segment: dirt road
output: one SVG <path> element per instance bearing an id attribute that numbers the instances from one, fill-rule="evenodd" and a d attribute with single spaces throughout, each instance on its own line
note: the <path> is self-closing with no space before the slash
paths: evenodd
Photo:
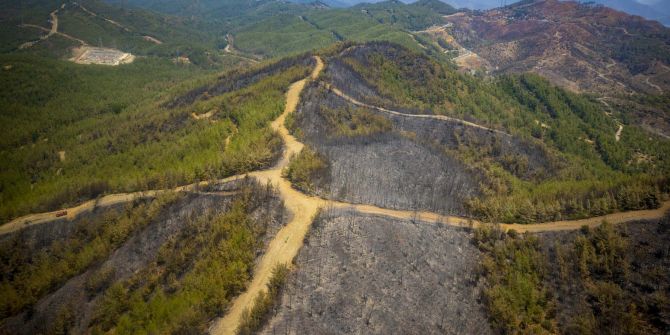
<path id="1" fill-rule="evenodd" d="M 94 17 L 98 17 L 107 22 L 127 32 L 131 32 L 131 30 L 119 23 L 115 21 L 102 16 L 95 13 L 89 10 L 80 4 L 75 4 L 77 5 L 85 12 L 90 15 Z"/>
<path id="2" fill-rule="evenodd" d="M 285 111 L 270 125 L 284 140 L 284 151 L 278 163 L 270 169 L 247 174 L 262 183 L 271 183 L 276 187 L 290 215 L 290 221 L 275 236 L 254 270 L 254 276 L 246 291 L 234 299 L 225 316 L 214 321 L 209 330 L 213 334 L 234 334 L 244 310 L 252 307 L 254 299 L 261 290 L 265 290 L 269 281 L 272 269 L 278 264 L 290 264 L 302 246 L 304 238 L 320 208 L 348 208 L 364 213 L 417 221 L 437 222 L 458 227 L 476 227 L 483 224 L 475 220 L 426 212 L 392 210 L 369 205 L 330 201 L 306 195 L 292 188 L 290 182 L 281 176 L 282 169 L 287 166 L 291 156 L 300 152 L 304 145 L 289 133 L 284 124 L 287 115 L 295 111 L 299 102 L 299 97 L 307 81 L 316 79 L 324 67 L 322 60 L 316 56 L 317 65 L 310 76 L 291 85 L 286 95 Z M 661 218 L 670 208 L 670 201 L 666 201 L 660 209 L 618 213 L 581 220 L 564 221 L 535 224 L 501 224 L 504 230 L 514 229 L 520 232 L 537 232 L 571 230 L 578 229 L 584 225 L 594 227 L 606 220 L 612 223 L 622 223 L 636 220 Z M 127 202 L 143 197 L 154 197 L 167 190 L 150 191 L 110 195 L 97 200 L 88 201 L 76 207 L 67 209 L 68 218 L 72 218 L 81 213 L 98 207 Z M 0 227 L 0 235 L 31 225 L 58 220 L 55 212 L 29 215 L 12 221 Z M 208 181 L 176 188 L 171 191 L 190 191 L 208 185 Z M 219 183 L 244 178 L 243 174 L 212 182 Z M 456 119 L 457 122 L 493 131 L 495 130 Z M 429 115 L 425 116 L 407 115 L 414 117 L 426 117 L 437 118 L 441 116 Z M 455 119 L 444 117 L 450 121 Z M 389 111 L 391 113 L 405 114 Z"/>
<path id="3" fill-rule="evenodd" d="M 51 28 L 45 28 L 41 26 L 37 25 L 29 24 L 21 24 L 20 27 L 26 27 L 35 28 L 47 32 L 47 34 L 42 36 L 37 40 L 27 42 L 20 45 L 18 49 L 24 49 L 29 48 L 33 46 L 40 41 L 46 40 L 53 35 L 58 33 L 58 18 L 56 14 L 59 10 L 58 8 L 50 13 Z M 60 7 L 62 9 L 64 5 Z"/>
<path id="4" fill-rule="evenodd" d="M 234 39 L 233 35 L 229 34 L 226 35 L 227 44 L 223 51 L 233 56 L 247 60 L 253 63 L 258 63 L 258 59 L 256 59 L 252 57 L 244 55 L 241 51 L 235 49 L 233 45 Z"/>
<path id="5" fill-rule="evenodd" d="M 51 21 L 52 26 L 51 27 L 49 34 L 48 33 L 47 38 L 52 35 L 57 33 L 58 31 L 58 19 L 57 15 L 56 15 L 59 10 L 58 8 L 50 13 Z"/>
<path id="6" fill-rule="evenodd" d="M 273 169 L 251 173 L 260 183 L 264 184 L 269 182 L 276 186 L 291 217 L 288 224 L 281 229 L 272 240 L 254 271 L 254 276 L 246 291 L 235 299 L 224 317 L 215 321 L 210 328 L 210 334 L 235 334 L 241 316 L 245 309 L 252 307 L 254 299 L 260 291 L 265 290 L 270 279 L 272 270 L 277 264 L 290 264 L 302 246 L 304 238 L 319 208 L 325 205 L 326 201 L 316 197 L 309 197 L 292 188 L 290 182 L 281 177 L 282 169 L 287 166 L 291 156 L 300 152 L 304 145 L 292 136 L 284 126 L 284 122 L 287 115 L 295 111 L 298 104 L 300 95 L 308 79 L 316 79 L 324 66 L 322 60 L 316 56 L 317 64 L 310 77 L 292 84 L 287 92 L 285 110 L 270 126 L 278 132 L 284 141 L 284 151 L 280 160 Z"/>
<path id="7" fill-rule="evenodd" d="M 327 88 L 337 95 L 351 103 L 358 106 L 376 110 L 386 113 L 398 116 L 417 118 L 426 118 L 458 123 L 465 126 L 477 128 L 500 134 L 510 136 L 508 133 L 495 129 L 490 128 L 471 122 L 460 119 L 442 115 L 424 114 L 411 114 L 403 113 L 387 109 L 382 107 L 370 105 L 359 101 L 352 97 L 344 93 L 340 90 L 332 86 L 328 85 Z"/>
<path id="8" fill-rule="evenodd" d="M 87 45 L 87 43 L 80 39 L 76 38 L 72 36 L 58 31 L 58 18 L 57 14 L 60 9 L 64 8 L 65 4 L 63 4 L 60 8 L 55 10 L 50 13 L 51 28 L 46 28 L 38 25 L 28 24 L 23 24 L 19 26 L 24 27 L 29 27 L 38 29 L 47 32 L 47 34 L 34 41 L 30 41 L 22 44 L 18 49 L 25 49 L 31 47 L 40 41 L 46 40 L 50 37 L 55 34 L 79 43 L 83 46 Z"/>
<path id="9" fill-rule="evenodd" d="M 621 124 L 619 124 L 618 128 L 615 134 L 615 139 L 618 143 L 620 140 L 623 129 L 623 125 Z"/>
<path id="10" fill-rule="evenodd" d="M 33 225 L 44 224 L 58 220 L 67 219 L 71 220 L 83 213 L 89 212 L 95 209 L 108 207 L 118 204 L 127 203 L 138 199 L 153 198 L 165 192 L 173 192 L 196 191 L 211 184 L 228 182 L 243 178 L 245 175 L 238 175 L 211 182 L 205 181 L 177 187 L 173 189 L 140 191 L 138 192 L 113 194 L 107 195 L 97 199 L 87 201 L 74 207 L 43 213 L 31 214 L 13 220 L 5 224 L 0 226 L 0 235 L 11 233 Z M 57 214 L 66 211 L 68 215 L 59 217 Z"/>
<path id="11" fill-rule="evenodd" d="M 499 224 L 503 230 L 515 230 L 522 233 L 527 232 L 535 233 L 557 231 L 574 230 L 579 229 L 583 226 L 595 227 L 606 221 L 610 223 L 617 224 L 641 220 L 650 220 L 662 218 L 670 209 L 670 201 L 665 201 L 659 209 L 622 212 L 584 219 L 576 220 L 557 221 L 533 224 Z M 479 221 L 461 217 L 442 215 L 430 212 L 392 210 L 369 205 L 355 205 L 339 202 L 328 202 L 327 205 L 336 208 L 350 208 L 361 213 L 376 215 L 400 219 L 429 222 L 436 222 L 452 226 L 477 228 L 485 223 Z"/>

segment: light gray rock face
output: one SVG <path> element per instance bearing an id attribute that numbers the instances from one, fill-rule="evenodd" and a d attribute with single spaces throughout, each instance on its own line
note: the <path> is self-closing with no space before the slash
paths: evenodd
<path id="1" fill-rule="evenodd" d="M 391 219 L 338 210 L 323 214 L 317 219 L 296 261 L 296 269 L 290 277 L 281 297 L 281 304 L 261 334 L 487 334 L 491 333 L 480 298 L 482 284 L 476 273 L 479 251 L 471 243 L 470 233 L 465 230 L 442 225 Z"/>

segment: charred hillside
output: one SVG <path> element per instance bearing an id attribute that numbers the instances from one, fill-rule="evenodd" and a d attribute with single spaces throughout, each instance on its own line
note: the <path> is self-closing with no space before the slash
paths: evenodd
<path id="1" fill-rule="evenodd" d="M 553 173 L 550 163 L 550 154 L 537 143 L 502 132 L 473 126 L 449 119 L 444 120 L 420 117 L 425 114 L 434 115 L 432 110 L 398 104 L 382 93 L 360 73 L 347 63 L 349 58 L 364 59 L 368 57 L 382 57 L 393 62 L 398 60 L 398 54 L 407 57 L 406 51 L 396 46 L 385 44 L 367 44 L 348 48 L 338 55 L 328 59 L 323 81 L 312 83 L 305 91 L 300 105 L 290 124 L 296 134 L 326 159 L 327 167 L 314 177 L 314 192 L 324 197 L 359 203 L 369 203 L 390 208 L 424 210 L 467 215 L 466 204 L 470 198 L 480 196 L 487 182 L 484 173 L 468 164 L 459 153 L 468 150 L 490 151 L 493 159 L 500 161 L 514 157 L 523 157 L 530 163 L 514 172 L 522 179 L 542 178 Z M 401 68 L 425 68 L 419 62 L 433 66 L 428 59 L 417 57 L 412 63 L 399 63 Z M 347 96 L 374 106 L 382 106 L 407 115 L 390 114 L 377 109 L 353 103 Z M 345 95 L 336 94 L 340 89 Z"/>
<path id="2" fill-rule="evenodd" d="M 242 180 L 233 183 L 214 185 L 200 191 L 162 196 L 154 200 L 137 201 L 128 205 L 99 210 L 72 220 L 33 226 L 1 238 L 3 301 L 0 334 L 55 334 L 62 330 L 71 333 L 86 333 L 100 331 L 130 332 L 153 325 L 163 330 L 203 332 L 210 320 L 224 311 L 228 300 L 240 292 L 251 275 L 254 263 L 274 234 L 284 223 L 283 205 L 273 190 L 249 180 Z M 162 305 L 171 305 L 167 313 L 156 308 Z M 215 254 L 216 249 L 224 252 L 223 258 Z"/>
<path id="3" fill-rule="evenodd" d="M 298 189 L 326 198 L 398 209 L 422 210 L 471 216 L 484 220 L 511 222 L 551 221 L 566 217 L 578 218 L 619 208 L 636 208 L 659 205 L 663 193 L 668 192 L 664 179 L 666 164 L 645 165 L 636 163 L 634 157 L 645 150 L 661 161 L 668 144 L 659 138 L 646 138 L 650 143 L 666 143 L 656 147 L 637 142 L 645 132 L 635 126 L 627 126 L 629 134 L 616 139 L 616 122 L 607 115 L 599 102 L 561 89 L 534 75 L 506 76 L 488 81 L 460 73 L 455 69 L 394 44 L 384 43 L 369 43 L 357 45 L 345 45 L 325 56 L 326 68 L 321 78 L 305 87 L 298 110 L 286 120 L 288 128 L 308 146 L 308 150 L 295 158 L 285 173 Z M 646 170 L 658 176 L 648 180 L 650 186 L 642 186 L 641 179 L 632 182 L 631 176 Z M 589 186 L 578 190 L 572 181 L 576 177 Z M 594 167 L 585 169 L 585 162 Z"/>
<path id="4" fill-rule="evenodd" d="M 470 233 L 465 230 L 441 225 L 390 219 L 342 211 L 323 212 L 316 220 L 303 248 L 295 261 L 296 270 L 291 274 L 280 298 L 280 305 L 261 334 L 289 333 L 330 334 L 355 333 L 378 334 L 401 333 L 441 334 L 491 334 L 480 298 L 482 284 L 477 274 L 476 260 L 480 252 L 470 243 Z"/>
<path id="5" fill-rule="evenodd" d="M 325 197 L 357 203 L 369 203 L 388 208 L 426 210 L 464 214 L 464 202 L 471 196 L 478 194 L 478 175 L 453 156 L 446 154 L 436 146 L 423 142 L 416 136 L 407 132 L 415 122 L 398 118 L 392 119 L 376 112 L 360 108 L 335 95 L 318 84 L 314 84 L 305 91 L 303 102 L 295 115 L 295 125 L 306 142 L 326 159 L 328 167 L 322 176 L 315 177 L 315 193 Z M 340 129 L 339 122 L 350 123 Z M 346 129 L 356 129 L 348 134 Z M 365 125 L 364 120 L 372 121 Z"/>

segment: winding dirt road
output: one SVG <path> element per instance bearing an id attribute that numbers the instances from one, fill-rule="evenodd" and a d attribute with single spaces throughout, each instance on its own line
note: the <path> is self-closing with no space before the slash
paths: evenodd
<path id="1" fill-rule="evenodd" d="M 57 9 L 50 13 L 51 21 L 52 25 L 49 34 L 46 36 L 48 37 L 58 32 L 58 19 L 57 15 L 56 15 L 59 10 L 60 9 Z"/>
<path id="2" fill-rule="evenodd" d="M 403 113 L 387 109 L 382 107 L 370 105 L 357 100 L 331 85 L 326 85 L 327 88 L 340 97 L 353 104 L 358 106 L 376 110 L 389 114 L 403 117 L 424 118 L 432 119 L 457 123 L 465 126 L 477 128 L 504 135 L 509 136 L 509 134 L 500 130 L 494 129 L 461 119 L 441 115 L 427 114 L 413 114 Z"/>
<path id="3" fill-rule="evenodd" d="M 113 20 L 107 18 L 103 16 L 97 14 L 89 10 L 82 5 L 78 3 L 73 3 L 83 9 L 81 10 L 92 16 L 100 18 L 105 21 L 127 32 L 131 32 L 131 30 L 119 23 Z"/>
<path id="4" fill-rule="evenodd" d="M 286 208 L 291 215 L 290 222 L 278 232 L 271 242 L 254 271 L 254 276 L 246 291 L 237 297 L 233 302 L 226 315 L 214 322 L 210 329 L 210 334 L 235 334 L 241 316 L 244 310 L 253 306 L 253 301 L 260 291 L 265 290 L 270 279 L 272 270 L 277 264 L 290 264 L 302 246 L 304 238 L 319 208 L 324 206 L 327 202 L 321 198 L 307 196 L 292 188 L 290 182 L 281 177 L 282 169 L 287 166 L 291 156 L 299 153 L 305 146 L 289 133 L 284 124 L 286 116 L 294 111 L 297 107 L 300 95 L 307 81 L 316 79 L 324 66 L 322 60 L 316 56 L 317 64 L 310 77 L 297 82 L 291 85 L 287 93 L 285 110 L 276 120 L 272 122 L 271 127 L 280 134 L 284 141 L 284 151 L 280 160 L 272 169 L 250 173 L 261 183 L 271 183 L 277 187 Z"/>
<path id="5" fill-rule="evenodd" d="M 248 56 L 244 54 L 240 51 L 234 48 L 233 43 L 234 39 L 233 35 L 229 34 L 226 35 L 227 44 L 225 48 L 223 50 L 224 52 L 233 56 L 247 60 L 253 63 L 259 63 L 258 59 Z"/>
<path id="6" fill-rule="evenodd" d="M 30 41 L 22 44 L 18 49 L 25 49 L 31 47 L 40 41 L 43 41 L 56 34 L 63 37 L 79 43 L 83 46 L 87 45 L 87 43 L 80 39 L 76 38 L 72 36 L 58 31 L 58 18 L 57 14 L 59 10 L 65 8 L 65 3 L 61 7 L 55 10 L 50 13 L 51 28 L 46 28 L 38 25 L 28 24 L 23 24 L 19 27 L 29 27 L 38 29 L 47 32 L 47 34 L 34 41 Z"/>
<path id="7" fill-rule="evenodd" d="M 297 108 L 300 95 L 308 80 L 316 80 L 325 65 L 319 57 L 315 57 L 317 65 L 309 77 L 292 84 L 287 92 L 285 110 L 270 126 L 278 132 L 284 142 L 284 150 L 281 158 L 275 166 L 267 170 L 253 172 L 248 174 L 262 183 L 271 183 L 276 187 L 291 217 L 288 223 L 275 236 L 254 270 L 254 276 L 246 291 L 234 299 L 225 316 L 214 321 L 209 329 L 212 334 L 234 334 L 244 310 L 252 307 L 254 299 L 261 290 L 265 290 L 271 276 L 272 269 L 278 264 L 290 264 L 302 246 L 304 238 L 320 208 L 331 208 L 350 209 L 362 213 L 423 222 L 436 222 L 459 227 L 476 227 L 483 224 L 479 221 L 453 216 L 447 216 L 429 212 L 408 211 L 387 209 L 369 205 L 353 204 L 328 200 L 306 195 L 292 188 L 290 182 L 282 177 L 282 169 L 287 166 L 291 156 L 300 152 L 305 146 L 289 133 L 284 124 L 285 118 Z M 617 213 L 580 220 L 562 221 L 534 224 L 500 224 L 504 230 L 512 229 L 522 232 L 540 232 L 570 230 L 578 229 L 584 225 L 594 227 L 606 220 L 614 224 L 640 220 L 661 218 L 670 208 L 670 201 L 666 201 L 659 209 Z M 210 182 L 203 182 L 179 187 L 172 190 L 159 190 L 109 195 L 96 200 L 92 200 L 75 207 L 67 209 L 67 217 L 71 219 L 84 212 L 97 208 L 131 201 L 139 198 L 154 197 L 166 191 L 195 191 L 212 183 L 220 183 L 245 178 L 244 174 Z M 27 226 L 46 223 L 61 219 L 55 216 L 59 211 L 28 215 L 14 220 L 0 227 L 0 235 L 15 231 Z M 463 124 L 496 132 L 500 131 L 488 128 L 458 119 L 433 115 L 420 116 L 396 112 L 373 106 L 357 103 L 363 106 L 391 113 L 414 117 L 425 117 L 458 122 Z"/>

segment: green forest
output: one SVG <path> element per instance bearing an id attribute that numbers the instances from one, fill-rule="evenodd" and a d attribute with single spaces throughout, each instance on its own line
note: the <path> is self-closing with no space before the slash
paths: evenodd
<path id="1" fill-rule="evenodd" d="M 665 247 L 649 242 L 667 238 L 667 228 L 663 224 L 645 223 L 651 226 L 643 228 L 641 223 L 628 226 L 614 226 L 606 222 L 596 228 L 583 227 L 579 232 L 569 233 L 558 236 L 521 235 L 512 230 L 506 233 L 492 225 L 477 229 L 474 235 L 474 242 L 483 253 L 480 263 L 482 273 L 486 279 L 485 302 L 494 328 L 504 334 L 662 334 L 669 325 L 666 276 L 668 271 L 659 262 L 659 257 L 668 252 Z"/>
<path id="2" fill-rule="evenodd" d="M 285 91 L 290 83 L 306 76 L 309 68 L 297 66 L 234 91 L 181 108 L 168 109 L 163 104 L 189 89 L 212 81 L 212 76 L 192 67 L 176 67 L 169 62 L 156 59 L 141 60 L 129 65 L 113 68 L 96 66 L 86 67 L 38 58 L 3 56 L 2 62 L 13 65 L 0 79 L 2 110 L 2 132 L 0 186 L 1 194 L 0 217 L 2 221 L 27 213 L 51 210 L 80 202 L 103 194 L 172 187 L 197 181 L 224 177 L 269 166 L 277 156 L 280 148 L 280 140 L 269 129 L 268 125 L 283 109 Z M 194 119 L 191 114 L 200 115 L 212 111 L 210 119 Z"/>

